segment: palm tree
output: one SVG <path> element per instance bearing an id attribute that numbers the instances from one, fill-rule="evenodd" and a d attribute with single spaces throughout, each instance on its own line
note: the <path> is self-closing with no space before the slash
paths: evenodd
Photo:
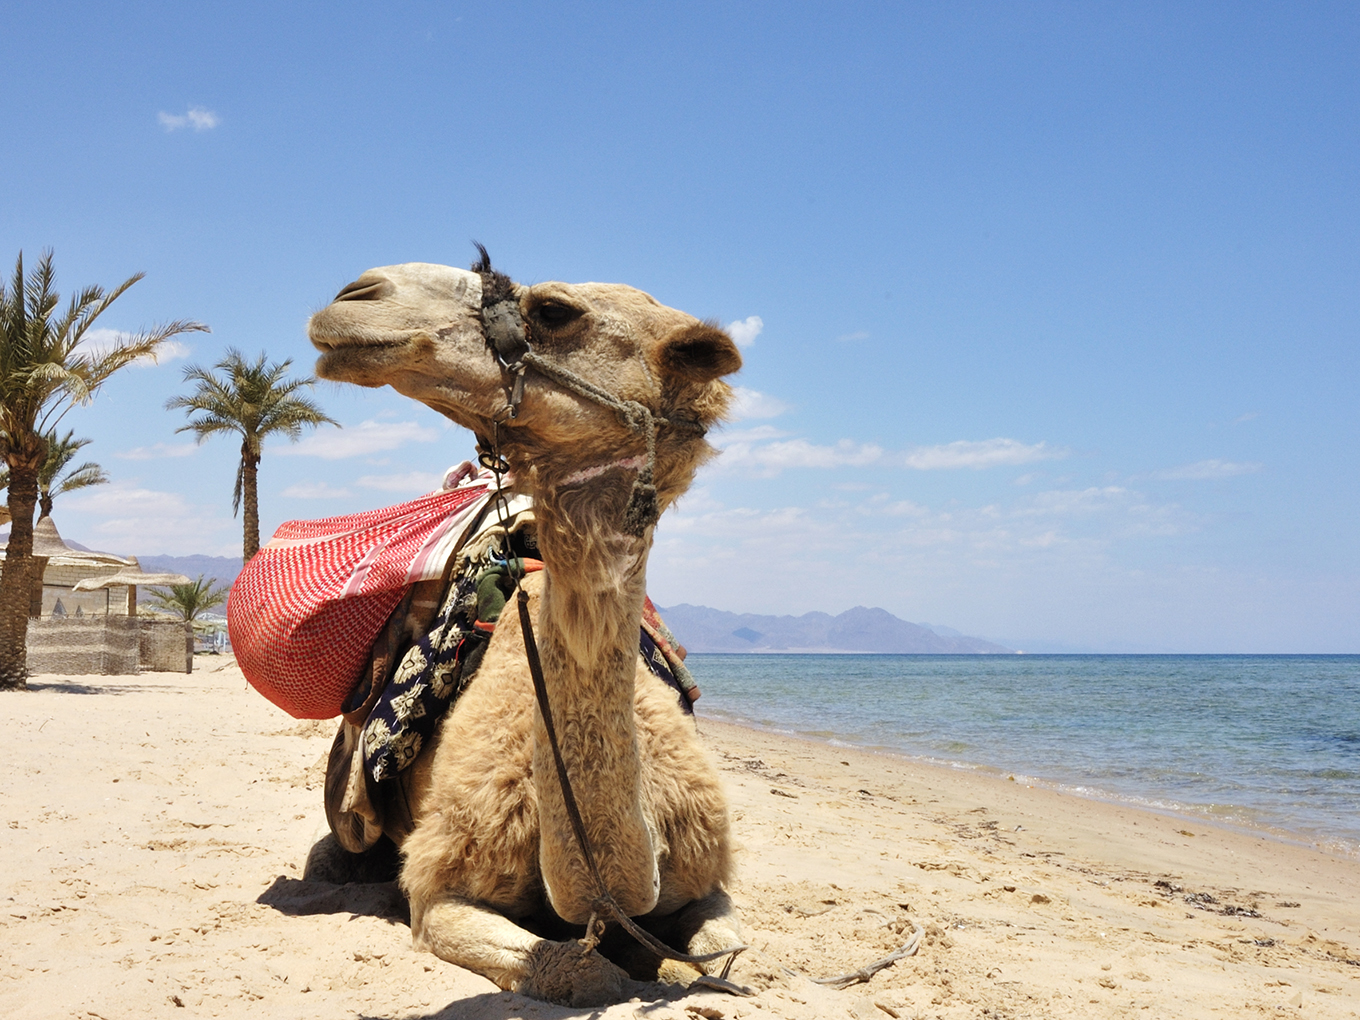
<path id="1" fill-rule="evenodd" d="M 75 439 L 73 430 L 69 430 L 65 436 L 58 438 L 55 432 L 48 434 L 49 454 L 39 476 L 39 517 L 51 516 L 55 496 L 96 485 L 107 484 L 110 480 L 100 464 L 90 461 L 64 471 L 78 451 L 93 441 L 87 438 Z"/>
<path id="2" fill-rule="evenodd" d="M 54 431 L 44 437 L 48 445 L 48 454 L 39 473 L 39 518 L 51 515 L 56 496 L 90 486 L 109 483 L 109 479 L 102 466 L 94 462 L 87 462 L 67 471 L 63 472 L 78 451 L 92 442 L 89 438 L 74 439 L 74 430 L 69 430 L 65 437 L 58 438 Z M 7 488 L 9 483 L 9 468 L 0 468 L 0 489 Z"/>
<path id="3" fill-rule="evenodd" d="M 51 252 L 47 250 L 31 272 L 26 272 L 21 251 L 10 285 L 0 281 L 0 457 L 9 471 L 8 504 L 12 527 L 0 582 L 0 688 L 23 688 L 26 683 L 26 633 L 34 569 L 32 557 L 33 514 L 39 493 L 39 475 L 48 456 L 48 437 L 73 405 L 88 403 L 112 374 L 139 358 L 155 358 L 162 343 L 181 332 L 207 329 L 199 323 L 177 320 L 137 334 L 121 335 L 111 346 L 95 348 L 82 342 L 97 319 L 144 274 L 137 273 L 108 293 L 96 285 L 75 292 L 64 311 L 60 312 Z"/>
<path id="4" fill-rule="evenodd" d="M 205 580 L 201 573 L 196 581 L 168 586 L 169 591 L 152 590 L 148 593 L 156 608 L 183 621 L 186 639 L 186 672 L 192 672 L 193 640 L 193 623 L 200 614 L 223 603 L 228 598 L 229 586 L 215 586 L 216 578 Z"/>
<path id="5" fill-rule="evenodd" d="M 267 365 L 264 352 L 253 364 L 247 362 L 240 351 L 230 348 L 214 368 L 225 376 L 197 366 L 187 366 L 183 378 L 198 385 L 193 395 L 172 398 L 166 405 L 168 409 L 184 408 L 190 416 L 189 423 L 175 431 L 192 431 L 200 444 L 212 434 L 226 432 L 241 435 L 241 449 L 233 496 L 233 514 L 237 513 L 244 502 L 243 562 L 249 562 L 259 548 L 259 526 L 257 478 L 264 437 L 280 432 L 296 443 L 304 427 L 315 427 L 327 423 L 339 426 L 311 400 L 293 395 L 301 388 L 314 386 L 315 378 L 284 380 L 285 375 L 292 363 L 291 359 Z"/>

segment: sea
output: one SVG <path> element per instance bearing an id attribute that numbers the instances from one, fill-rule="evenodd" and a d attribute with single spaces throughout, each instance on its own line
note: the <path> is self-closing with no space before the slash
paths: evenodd
<path id="1" fill-rule="evenodd" d="M 928 655 L 694 654 L 687 661 L 701 689 L 700 716 L 814 740 L 997 774 L 1063 791 L 1269 834 L 1360 858 L 1360 656 L 1076 655 Z"/>

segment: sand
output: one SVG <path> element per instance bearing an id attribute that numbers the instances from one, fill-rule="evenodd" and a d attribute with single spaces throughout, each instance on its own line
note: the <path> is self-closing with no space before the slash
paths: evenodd
<path id="1" fill-rule="evenodd" d="M 35 677 L 29 693 L 0 694 L 16 750 L 0 793 L 0 1013 L 7 1018 L 284 1017 L 585 1017 L 674 1020 L 756 1017 L 1065 1017 L 1360 1016 L 1360 862 L 1273 838 L 1075 797 L 994 776 L 799 741 L 701 719 L 701 729 L 728 785 L 740 852 L 735 895 L 754 949 L 737 963 L 732 976 L 762 989 L 749 999 L 647 983 L 631 986 L 632 1000 L 599 1010 L 565 1009 L 505 993 L 480 977 L 414 950 L 392 885 L 327 886 L 300 880 L 308 850 L 326 831 L 319 788 L 333 725 L 292 721 L 247 688 L 231 660 L 200 657 L 196 673 L 115 677 Z M 925 932 L 919 952 L 840 992 L 806 979 L 854 970 L 901 947 L 918 924 Z"/>

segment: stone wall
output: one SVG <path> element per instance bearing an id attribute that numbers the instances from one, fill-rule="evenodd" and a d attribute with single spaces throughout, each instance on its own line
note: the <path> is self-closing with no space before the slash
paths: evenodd
<path id="1" fill-rule="evenodd" d="M 187 637 L 183 623 L 172 620 L 138 617 L 140 624 L 140 664 L 142 669 L 147 671 L 192 672 L 192 656 L 187 643 Z"/>
<path id="2" fill-rule="evenodd" d="M 27 635 L 27 662 L 30 673 L 129 675 L 139 672 L 140 646 L 139 619 L 122 616 L 29 619 Z"/>

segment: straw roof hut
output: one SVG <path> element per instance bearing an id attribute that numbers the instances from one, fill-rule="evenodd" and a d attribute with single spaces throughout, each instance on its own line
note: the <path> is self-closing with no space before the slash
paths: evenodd
<path id="1" fill-rule="evenodd" d="M 136 615 L 137 585 L 164 585 L 185 583 L 190 579 L 180 574 L 143 572 L 136 557 L 125 557 L 98 551 L 76 549 L 66 544 L 51 516 L 43 516 L 34 524 L 33 557 L 45 559 L 40 609 L 36 588 L 33 599 L 34 616 Z"/>

